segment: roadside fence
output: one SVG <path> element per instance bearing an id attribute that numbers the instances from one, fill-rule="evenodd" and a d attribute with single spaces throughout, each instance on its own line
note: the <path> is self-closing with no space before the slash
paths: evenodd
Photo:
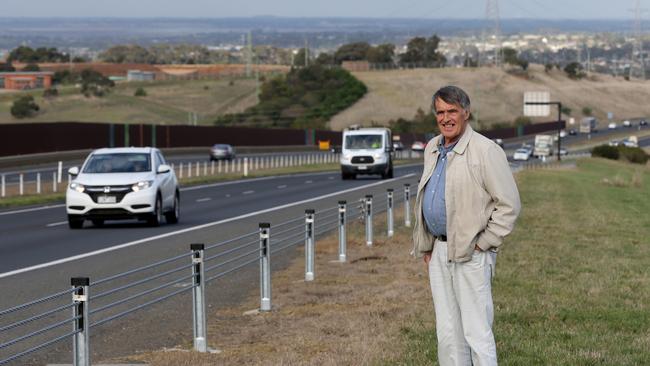
<path id="1" fill-rule="evenodd" d="M 229 174 L 247 177 L 256 172 L 311 165 L 338 164 L 340 157 L 340 153 L 324 152 L 311 152 L 302 154 L 272 155 L 263 155 L 237 158 L 230 160 L 204 161 L 188 161 L 175 164 L 170 164 L 179 179 L 215 176 Z M 70 182 L 71 178 L 64 169 L 63 162 L 59 161 L 54 167 L 47 169 L 36 169 L 4 173 L 0 173 L 0 199 L 14 196 L 35 195 L 56 193 L 65 191 Z M 404 151 L 395 151 L 395 158 L 400 160 L 421 158 L 421 152 Z"/>
<path id="2" fill-rule="evenodd" d="M 389 237 L 395 233 L 394 209 L 400 203 L 404 211 L 404 226 L 410 227 L 410 186 L 405 184 L 399 193 L 390 187 L 383 195 L 367 195 L 356 202 L 338 201 L 337 205 L 318 211 L 306 209 L 304 215 L 274 224 L 264 222 L 251 232 L 216 243 L 190 243 L 188 252 L 103 278 L 92 280 L 88 277 L 72 277 L 69 288 L 0 311 L 0 365 L 8 364 L 57 345 L 65 341 L 72 341 L 72 358 L 74 366 L 91 366 L 91 331 L 113 321 L 185 293 L 191 293 L 192 305 L 193 349 L 198 352 L 208 352 L 206 300 L 206 284 L 220 279 L 257 263 L 259 270 L 260 298 L 259 312 L 271 311 L 273 305 L 271 258 L 283 251 L 294 249 L 299 245 L 304 245 L 305 261 L 304 281 L 315 281 L 317 277 L 315 262 L 317 240 L 338 231 L 338 252 L 335 260 L 344 264 L 347 260 L 347 227 L 358 222 L 365 225 L 366 245 L 373 246 L 373 236 L 381 229 Z M 387 214 L 386 228 L 377 228 L 372 218 L 383 212 Z"/>

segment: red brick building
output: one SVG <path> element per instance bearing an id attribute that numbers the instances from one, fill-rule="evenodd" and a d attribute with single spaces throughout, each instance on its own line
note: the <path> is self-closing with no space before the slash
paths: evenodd
<path id="1" fill-rule="evenodd" d="M 0 89 L 23 90 L 41 88 L 49 89 L 52 84 L 52 80 L 53 72 L 0 72 Z"/>

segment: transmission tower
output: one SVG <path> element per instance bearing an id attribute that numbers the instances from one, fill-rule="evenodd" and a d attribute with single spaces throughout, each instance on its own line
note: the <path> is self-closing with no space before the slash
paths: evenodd
<path id="1" fill-rule="evenodd" d="M 252 36 L 252 32 L 250 30 L 247 34 L 246 41 L 246 78 L 251 77 L 251 73 L 253 60 Z"/>
<path id="2" fill-rule="evenodd" d="M 486 20 L 488 24 L 488 28 L 490 28 L 488 32 L 488 38 L 492 38 L 494 42 L 494 63 L 496 67 L 501 67 L 501 56 L 502 50 L 500 36 L 501 38 L 500 29 L 500 18 L 499 11 L 498 0 L 487 0 L 486 11 Z"/>
<path id="3" fill-rule="evenodd" d="M 641 24 L 641 13 L 647 10 L 640 8 L 640 0 L 636 0 L 635 4 L 634 13 L 634 22 L 635 42 L 634 42 L 632 59 L 636 56 L 637 60 L 640 70 L 639 76 L 644 80 L 646 79 L 646 72 L 644 56 L 643 49 L 643 44 Z"/>

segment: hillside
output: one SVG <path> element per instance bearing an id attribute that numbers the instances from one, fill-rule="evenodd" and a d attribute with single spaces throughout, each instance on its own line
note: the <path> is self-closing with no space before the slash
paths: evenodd
<path id="1" fill-rule="evenodd" d="M 42 90 L 35 90 L 27 92 L 35 97 L 41 111 L 33 117 L 19 120 L 11 116 L 10 109 L 17 93 L 0 93 L 0 123 L 71 121 L 98 122 L 188 124 L 188 114 L 192 111 L 198 113 L 198 124 L 211 124 L 219 115 L 241 112 L 258 103 L 255 79 L 232 79 L 172 81 L 119 83 L 107 96 L 99 98 L 85 98 L 76 87 L 59 87 L 59 97 L 47 99 L 41 98 Z M 148 95 L 144 97 L 135 97 L 134 92 L 139 87 L 143 87 Z"/>
<path id="2" fill-rule="evenodd" d="M 484 126 L 497 122 L 511 122 L 517 117 L 523 114 L 523 92 L 528 91 L 550 91 L 552 100 L 558 100 L 573 110 L 571 116 L 577 119 L 582 118 L 581 109 L 586 106 L 592 108 L 594 115 L 601 120 L 605 120 L 608 111 L 614 112 L 615 120 L 650 115 L 650 83 L 637 80 L 627 81 L 607 75 L 595 74 L 587 79 L 576 81 L 566 78 L 564 71 L 554 70 L 546 74 L 541 65 L 531 65 L 529 71 L 530 79 L 514 76 L 502 70 L 491 68 L 465 69 L 427 69 L 355 72 L 354 76 L 365 83 L 369 92 L 353 106 L 340 113 L 330 120 L 330 127 L 335 130 L 340 130 L 351 124 L 369 124 L 373 121 L 385 125 L 390 119 L 405 118 L 412 118 L 418 109 L 428 110 L 431 105 L 431 95 L 440 87 L 451 84 L 457 85 L 465 89 L 470 95 L 474 117 L 480 120 Z M 550 117 L 536 120 L 551 120 L 556 118 L 556 111 L 552 108 Z"/>

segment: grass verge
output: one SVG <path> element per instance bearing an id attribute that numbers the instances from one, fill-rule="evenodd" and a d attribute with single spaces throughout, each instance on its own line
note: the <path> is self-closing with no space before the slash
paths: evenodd
<path id="1" fill-rule="evenodd" d="M 542 170 L 521 172 L 517 177 L 524 209 L 515 231 L 508 239 L 499 257 L 494 287 L 495 309 L 495 331 L 501 365 L 650 365 L 650 300 L 648 267 L 650 263 L 650 168 L 596 159 L 579 160 L 576 170 Z M 396 221 L 399 225 L 393 238 L 384 236 L 384 220 L 376 220 L 376 244 L 371 248 L 365 247 L 361 225 L 349 225 L 348 264 L 329 262 L 336 257 L 337 238 L 333 236 L 317 242 L 316 281 L 309 283 L 302 282 L 304 259 L 299 255 L 289 268 L 273 274 L 274 311 L 264 314 L 244 315 L 245 311 L 258 307 L 257 292 L 242 306 L 209 310 L 209 345 L 223 351 L 219 354 L 200 354 L 192 352 L 146 352 L 126 360 L 147 362 L 154 366 L 183 365 L 287 364 L 328 365 L 437 365 L 434 319 L 427 277 L 422 263 L 408 255 L 411 246 L 410 229 L 404 228 L 399 213 Z M 180 347 L 187 350 L 192 347 L 187 339 Z M 615 176 L 621 184 L 611 184 Z"/>

